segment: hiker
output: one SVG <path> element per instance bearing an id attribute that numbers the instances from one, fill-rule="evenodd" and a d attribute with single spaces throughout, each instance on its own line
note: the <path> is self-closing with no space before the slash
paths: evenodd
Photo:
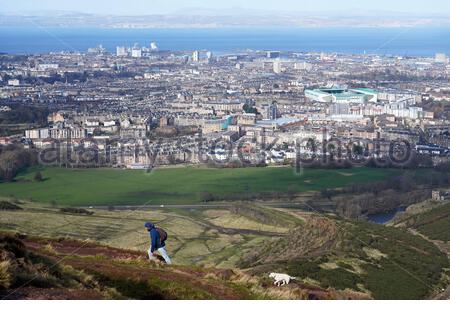
<path id="1" fill-rule="evenodd" d="M 167 233 L 163 230 L 159 228 L 156 228 L 154 224 L 150 222 L 146 222 L 144 225 L 148 232 L 150 233 L 151 245 L 148 251 L 148 255 L 150 260 L 157 260 L 154 254 L 155 251 L 158 251 L 159 253 L 164 259 L 167 264 L 171 264 L 171 260 L 166 251 L 165 246 L 165 242 L 167 239 Z"/>

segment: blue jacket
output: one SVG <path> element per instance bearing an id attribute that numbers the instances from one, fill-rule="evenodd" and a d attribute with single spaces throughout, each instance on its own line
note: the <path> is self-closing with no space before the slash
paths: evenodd
<path id="1" fill-rule="evenodd" d="M 150 234 L 151 244 L 151 252 L 153 252 L 158 249 L 164 247 L 165 247 L 165 242 L 161 242 L 161 239 L 159 234 L 156 228 L 152 228 L 149 233 Z"/>

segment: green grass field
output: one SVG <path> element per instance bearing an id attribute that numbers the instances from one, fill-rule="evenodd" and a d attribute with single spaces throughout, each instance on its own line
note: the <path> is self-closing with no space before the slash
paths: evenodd
<path id="1" fill-rule="evenodd" d="M 305 169 L 302 174 L 296 174 L 292 168 L 284 167 L 221 169 L 196 168 L 192 167 L 163 169 L 157 169 L 148 174 L 142 170 L 96 169 L 70 169 L 45 167 L 47 168 L 32 168 L 20 174 L 14 183 L 0 183 L 0 196 L 7 197 L 13 196 L 22 199 L 32 199 L 39 202 L 55 202 L 59 205 L 84 206 L 89 205 L 141 205 L 145 203 L 154 204 L 192 204 L 201 202 L 201 193 L 207 191 L 218 196 L 230 194 L 236 194 L 266 192 L 284 192 L 290 189 L 299 192 L 315 191 L 327 188 L 338 188 L 354 182 L 365 182 L 384 179 L 401 174 L 402 170 L 392 169 L 358 168 L 334 170 L 312 169 Z M 37 170 L 42 172 L 45 181 L 37 182 L 33 180 L 34 175 Z"/>

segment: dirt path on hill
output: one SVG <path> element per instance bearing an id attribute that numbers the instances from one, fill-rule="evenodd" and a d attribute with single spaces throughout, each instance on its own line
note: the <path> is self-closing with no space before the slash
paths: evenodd
<path id="1" fill-rule="evenodd" d="M 62 300 L 66 299 L 75 300 L 113 299 L 119 298 L 144 300 L 149 299 L 203 299 L 238 300 L 260 298 L 291 299 L 366 299 L 371 297 L 360 293 L 340 291 L 323 288 L 298 281 L 294 281 L 287 286 L 277 287 L 263 278 L 256 279 L 241 270 L 222 269 L 175 265 L 170 266 L 149 262 L 145 252 L 115 248 L 93 243 L 62 238 L 58 239 L 48 239 L 30 236 L 24 237 L 18 236 L 21 240 L 29 254 L 34 254 L 49 259 L 50 263 L 49 268 L 53 266 L 70 266 L 83 277 L 93 277 L 97 285 L 86 284 L 73 286 L 60 285 L 41 288 L 28 284 L 9 290 L 2 298 L 9 299 L 30 299 L 34 300 L 47 299 Z"/>
<path id="2" fill-rule="evenodd" d="M 67 239 L 55 240 L 37 239 L 31 237 L 23 241 L 26 247 L 56 261 L 60 261 L 64 264 L 87 273 L 99 275 L 104 278 L 117 279 L 138 283 L 150 282 L 154 279 L 176 283 L 187 284 L 210 295 L 214 299 L 224 299 L 228 300 L 245 299 L 242 293 L 219 281 L 208 281 L 208 275 L 227 271 L 223 270 L 196 269 L 182 266 L 158 266 L 147 261 L 146 253 L 137 251 L 120 249 Z M 161 293 L 153 293 L 147 298 L 158 299 L 176 298 Z M 94 299 L 99 299 L 93 293 L 79 291 L 81 299 L 92 297 Z M 32 299 L 38 294 L 29 289 L 26 293 Z M 132 260 L 140 261 L 139 265 L 127 263 Z M 71 296 L 76 296 L 77 292 L 73 292 Z M 66 297 L 70 299 L 70 294 Z"/>

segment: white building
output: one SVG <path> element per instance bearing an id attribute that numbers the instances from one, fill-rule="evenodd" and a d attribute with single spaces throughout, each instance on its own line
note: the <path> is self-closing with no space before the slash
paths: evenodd
<path id="1" fill-rule="evenodd" d="M 273 62 L 273 69 L 274 73 L 278 74 L 282 72 L 282 66 L 281 61 L 277 60 Z"/>
<path id="2" fill-rule="evenodd" d="M 192 61 L 194 62 L 198 62 L 199 60 L 199 51 L 194 51 L 192 55 Z"/>
<path id="3" fill-rule="evenodd" d="M 111 120 L 109 121 L 104 121 L 103 124 L 104 127 L 109 127 L 114 126 L 116 125 L 116 121 L 115 120 Z"/>
<path id="4" fill-rule="evenodd" d="M 131 56 L 134 58 L 141 58 L 142 56 L 142 49 L 138 47 L 133 47 L 131 51 Z"/>
<path id="5" fill-rule="evenodd" d="M 357 104 L 364 104 L 369 102 L 376 103 L 378 100 L 378 93 L 373 90 L 365 88 L 350 89 L 346 89 L 337 87 L 333 87 L 329 88 L 309 89 L 305 90 L 305 97 L 311 100 L 319 102 L 328 103 L 335 102 L 333 103 L 344 104 L 352 103 Z"/>
<path id="6" fill-rule="evenodd" d="M 43 128 L 39 129 L 35 129 L 27 130 L 25 132 L 25 137 L 28 139 L 46 139 L 50 137 L 50 133 L 48 128 Z"/>
<path id="7" fill-rule="evenodd" d="M 17 79 L 10 79 L 12 80 L 8 80 L 8 85 L 11 86 L 18 86 L 20 85 L 20 81 Z"/>
<path id="8" fill-rule="evenodd" d="M 55 70 L 59 68 L 59 64 L 53 63 L 48 63 L 50 64 L 44 63 L 46 64 L 39 64 L 38 66 L 38 70 L 40 71 Z"/>
<path id="9" fill-rule="evenodd" d="M 294 69 L 297 70 L 301 70 L 310 71 L 312 68 L 313 67 L 312 64 L 305 62 L 302 62 L 298 63 L 294 63 Z"/>
<path id="10" fill-rule="evenodd" d="M 449 58 L 445 55 L 447 54 L 441 53 L 436 53 L 435 58 L 435 62 L 438 63 L 447 63 L 449 62 Z"/>
<path id="11" fill-rule="evenodd" d="M 50 132 L 50 137 L 54 139 L 69 139 L 67 138 L 76 139 L 82 139 L 86 137 L 86 133 L 87 133 L 86 129 L 78 127 L 67 128 L 61 127 L 54 127 L 49 130 Z"/>
<path id="12" fill-rule="evenodd" d="M 423 109 L 419 107 L 414 107 L 412 106 L 406 107 L 396 104 L 390 104 L 385 106 L 384 107 L 384 113 L 387 114 L 393 115 L 397 117 L 405 118 L 416 119 L 423 117 Z"/>
<path id="13" fill-rule="evenodd" d="M 117 48 L 116 46 L 116 55 L 119 57 L 123 57 L 128 55 L 126 48 L 122 46 L 118 46 Z"/>
<path id="14" fill-rule="evenodd" d="M 155 42 L 151 42 L 150 46 L 150 50 L 153 51 L 157 51 L 158 49 L 157 43 Z"/>
<path id="15" fill-rule="evenodd" d="M 262 112 L 263 120 L 274 120 L 278 118 L 278 108 L 276 104 L 274 103 L 272 104 L 262 105 Z"/>

